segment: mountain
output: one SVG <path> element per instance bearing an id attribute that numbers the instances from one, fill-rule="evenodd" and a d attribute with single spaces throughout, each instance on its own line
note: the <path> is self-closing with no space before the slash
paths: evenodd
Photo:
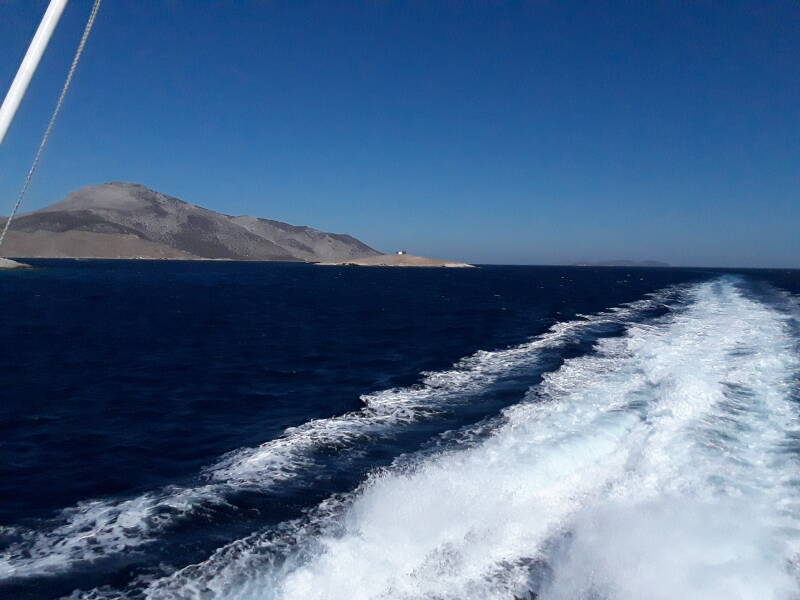
<path id="1" fill-rule="evenodd" d="M 311 228 L 248 216 L 229 216 L 194 205 L 135 183 L 113 182 L 84 187 L 71 193 L 62 201 L 42 209 L 16 216 L 1 250 L 4 256 L 43 257 L 221 259 L 280 261 L 342 261 L 381 254 L 352 236 L 324 232 Z"/>

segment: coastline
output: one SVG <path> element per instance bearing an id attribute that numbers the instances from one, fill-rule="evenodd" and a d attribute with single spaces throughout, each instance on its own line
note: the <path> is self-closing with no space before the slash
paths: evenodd
<path id="1" fill-rule="evenodd" d="M 470 264 L 425 257 L 407 254 L 383 254 L 385 255 L 371 256 L 355 259 L 351 259 L 347 261 L 333 262 L 318 262 L 313 264 L 321 266 L 355 266 L 378 267 L 404 267 L 427 268 L 439 267 L 442 268 L 475 268 L 475 266 Z"/>

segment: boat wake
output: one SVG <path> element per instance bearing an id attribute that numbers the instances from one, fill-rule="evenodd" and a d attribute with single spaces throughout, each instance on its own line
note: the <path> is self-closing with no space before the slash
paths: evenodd
<path id="1" fill-rule="evenodd" d="M 134 582 L 125 590 L 101 588 L 69 596 L 86 600 L 121 598 L 157 600 L 379 599 L 504 599 L 536 597 L 542 600 L 729 599 L 788 600 L 800 597 L 798 564 L 800 427 L 797 410 L 799 365 L 796 305 L 777 306 L 753 295 L 736 278 L 724 278 L 669 291 L 603 314 L 562 324 L 524 345 L 503 351 L 477 353 L 444 372 L 427 374 L 419 385 L 366 396 L 363 410 L 305 424 L 264 445 L 231 453 L 205 471 L 202 486 L 167 489 L 127 501 L 87 503 L 65 511 L 60 528 L 34 530 L 10 546 L 0 560 L 0 577 L 25 577 L 72 568 L 77 563 L 132 550 L 152 540 L 188 513 L 225 505 L 237 489 L 257 489 L 261 494 L 318 468 L 316 454 L 322 450 L 348 451 L 358 444 L 453 408 L 517 370 L 531 368 L 545 350 L 561 347 L 608 322 L 625 326 L 622 336 L 597 336 L 594 352 L 566 360 L 499 417 L 449 436 L 450 442 L 397 460 L 393 466 L 373 472 L 354 492 L 331 497 L 298 519 L 267 528 L 219 548 L 206 560 L 163 576 Z M 667 301 L 672 308 L 655 317 L 652 310 Z"/>
<path id="2" fill-rule="evenodd" d="M 328 500 L 303 518 L 245 538 L 220 549 L 206 561 L 151 582 L 130 595 L 153 600 L 210 599 L 514 598 L 536 593 L 540 599 L 786 599 L 798 597 L 798 450 L 797 379 L 800 372 L 794 316 L 751 298 L 730 278 L 695 286 L 684 309 L 628 327 L 625 336 L 600 340 L 594 354 L 570 360 L 530 391 L 525 401 L 503 411 L 502 422 L 477 443 L 442 451 L 377 472 L 354 493 Z M 95 589 L 82 598 L 119 597 Z"/>

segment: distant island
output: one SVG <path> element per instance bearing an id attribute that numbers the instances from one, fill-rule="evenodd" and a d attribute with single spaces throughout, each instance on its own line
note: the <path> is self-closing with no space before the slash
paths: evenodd
<path id="1" fill-rule="evenodd" d="M 62 201 L 36 211 L 19 215 L 13 221 L 0 253 L 7 257 L 58 258 L 178 259 L 189 260 L 209 259 L 228 260 L 353 263 L 370 259 L 383 260 L 385 255 L 350 235 L 325 232 L 310 227 L 292 225 L 278 221 L 250 216 L 234 216 L 222 214 L 161 193 L 140 184 L 123 182 L 113 182 L 84 187 L 71 193 Z M 0 216 L 0 227 L 7 219 Z"/>
<path id="2" fill-rule="evenodd" d="M 664 262 L 649 260 L 642 261 L 626 260 L 610 260 L 606 261 L 583 262 L 573 263 L 568 266 L 610 267 L 670 267 L 671 265 Z"/>

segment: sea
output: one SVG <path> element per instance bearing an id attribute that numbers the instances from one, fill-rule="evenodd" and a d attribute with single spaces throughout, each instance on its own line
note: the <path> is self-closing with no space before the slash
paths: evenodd
<path id="1" fill-rule="evenodd" d="M 800 598 L 800 270 L 736 270 L 674 268 L 485 266 L 473 269 L 328 267 L 288 263 L 61 260 L 33 260 L 36 270 L 0 273 L 0 596 L 9 600 L 488 600 L 787 600 Z"/>

